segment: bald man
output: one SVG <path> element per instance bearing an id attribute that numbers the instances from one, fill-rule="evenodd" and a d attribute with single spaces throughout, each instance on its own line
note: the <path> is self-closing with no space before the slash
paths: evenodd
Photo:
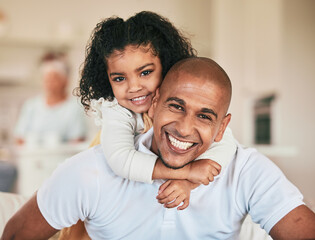
<path id="1" fill-rule="evenodd" d="M 159 187 L 163 181 L 155 181 L 151 184 L 130 181 L 114 175 L 107 163 L 100 146 L 93 148 L 74 156 L 57 169 L 52 177 L 41 187 L 36 195 L 8 222 L 2 239 L 44 239 L 54 234 L 59 229 L 73 225 L 80 219 L 85 221 L 85 228 L 92 239 L 237 239 L 244 218 L 249 213 L 254 221 L 259 224 L 275 239 L 315 239 L 315 214 L 304 205 L 301 194 L 296 187 L 292 185 L 272 162 L 254 149 L 245 149 L 238 144 L 237 152 L 229 164 L 211 184 L 199 186 L 191 192 L 190 206 L 182 211 L 165 208 L 155 200 Z M 153 119 L 154 128 L 139 138 L 137 144 L 138 151 L 156 154 L 162 159 L 159 163 L 174 171 L 188 164 L 205 151 L 215 140 L 219 142 L 232 116 L 227 113 L 231 97 L 231 83 L 223 69 L 215 62 L 206 58 L 190 58 L 177 63 L 168 73 L 154 99 L 149 114 Z M 179 148 L 180 144 L 190 145 L 187 149 Z"/>

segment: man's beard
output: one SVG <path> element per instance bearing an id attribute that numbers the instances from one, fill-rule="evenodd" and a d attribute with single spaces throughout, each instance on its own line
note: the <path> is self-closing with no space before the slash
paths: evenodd
<path id="1" fill-rule="evenodd" d="M 191 162 L 189 162 L 187 163 L 182 166 L 176 167 L 172 166 L 167 163 L 166 162 L 163 157 L 159 149 L 158 150 L 158 155 L 164 165 L 168 168 L 174 169 L 174 170 L 182 168 L 188 164 Z"/>

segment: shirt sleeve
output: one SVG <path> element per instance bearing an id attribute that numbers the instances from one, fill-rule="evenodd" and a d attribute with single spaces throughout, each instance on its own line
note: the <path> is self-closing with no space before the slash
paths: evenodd
<path id="1" fill-rule="evenodd" d="M 92 218 L 95 213 L 96 213 L 99 202 L 100 188 L 98 172 L 99 167 L 91 154 L 81 155 L 80 159 L 76 156 L 75 156 L 67 160 L 57 168 L 49 179 L 45 181 L 37 193 L 37 200 L 38 206 L 43 216 L 52 227 L 56 229 L 60 229 L 71 226 L 79 220 L 83 221 L 87 218 Z"/>
<path id="2" fill-rule="evenodd" d="M 234 156 L 237 148 L 237 145 L 231 130 L 228 126 L 224 133 L 223 137 L 220 142 L 214 142 L 207 151 L 198 157 L 197 159 L 210 159 L 220 164 L 222 168 L 225 168 Z"/>
<path id="3" fill-rule="evenodd" d="M 279 168 L 269 159 L 258 152 L 254 151 L 249 157 L 247 162 L 241 170 L 237 184 L 238 185 L 236 193 L 238 206 L 243 213 L 249 213 L 255 223 L 260 224 L 261 228 L 265 229 L 268 234 L 273 226 L 287 214 L 295 208 L 303 204 L 303 197 L 299 190 L 287 179 Z"/>
<path id="4" fill-rule="evenodd" d="M 135 149 L 135 141 L 134 139 L 137 132 L 137 120 L 136 115 L 125 109 L 117 104 L 116 106 L 112 107 L 102 106 L 102 120 L 101 143 L 104 153 L 109 165 L 116 174 L 124 178 L 127 178 L 131 180 L 149 183 L 152 183 L 152 175 L 156 160 L 157 160 L 157 156 L 140 152 Z"/>

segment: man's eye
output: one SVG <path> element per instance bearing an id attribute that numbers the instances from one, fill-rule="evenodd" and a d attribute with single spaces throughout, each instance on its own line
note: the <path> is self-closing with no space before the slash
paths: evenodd
<path id="1" fill-rule="evenodd" d="M 178 110 L 182 111 L 185 109 L 183 107 L 177 104 L 170 104 L 169 106 L 172 108 L 174 108 Z"/>
<path id="2" fill-rule="evenodd" d="M 112 79 L 114 80 L 112 81 L 116 82 L 120 82 L 126 79 L 123 77 L 116 77 Z"/>
<path id="3" fill-rule="evenodd" d="M 198 116 L 199 118 L 207 120 L 212 121 L 212 118 L 210 116 L 203 114 L 199 114 Z"/>
<path id="4" fill-rule="evenodd" d="M 152 73 L 152 70 L 146 70 L 142 72 L 141 71 L 141 76 L 146 76 Z"/>

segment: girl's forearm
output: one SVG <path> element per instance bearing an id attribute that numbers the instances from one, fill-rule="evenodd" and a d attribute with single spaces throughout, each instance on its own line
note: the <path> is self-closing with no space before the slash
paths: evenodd
<path id="1" fill-rule="evenodd" d="M 157 159 L 153 172 L 152 177 L 152 179 L 187 179 L 189 174 L 189 164 L 179 169 L 172 169 L 165 166 L 160 159 Z"/>

